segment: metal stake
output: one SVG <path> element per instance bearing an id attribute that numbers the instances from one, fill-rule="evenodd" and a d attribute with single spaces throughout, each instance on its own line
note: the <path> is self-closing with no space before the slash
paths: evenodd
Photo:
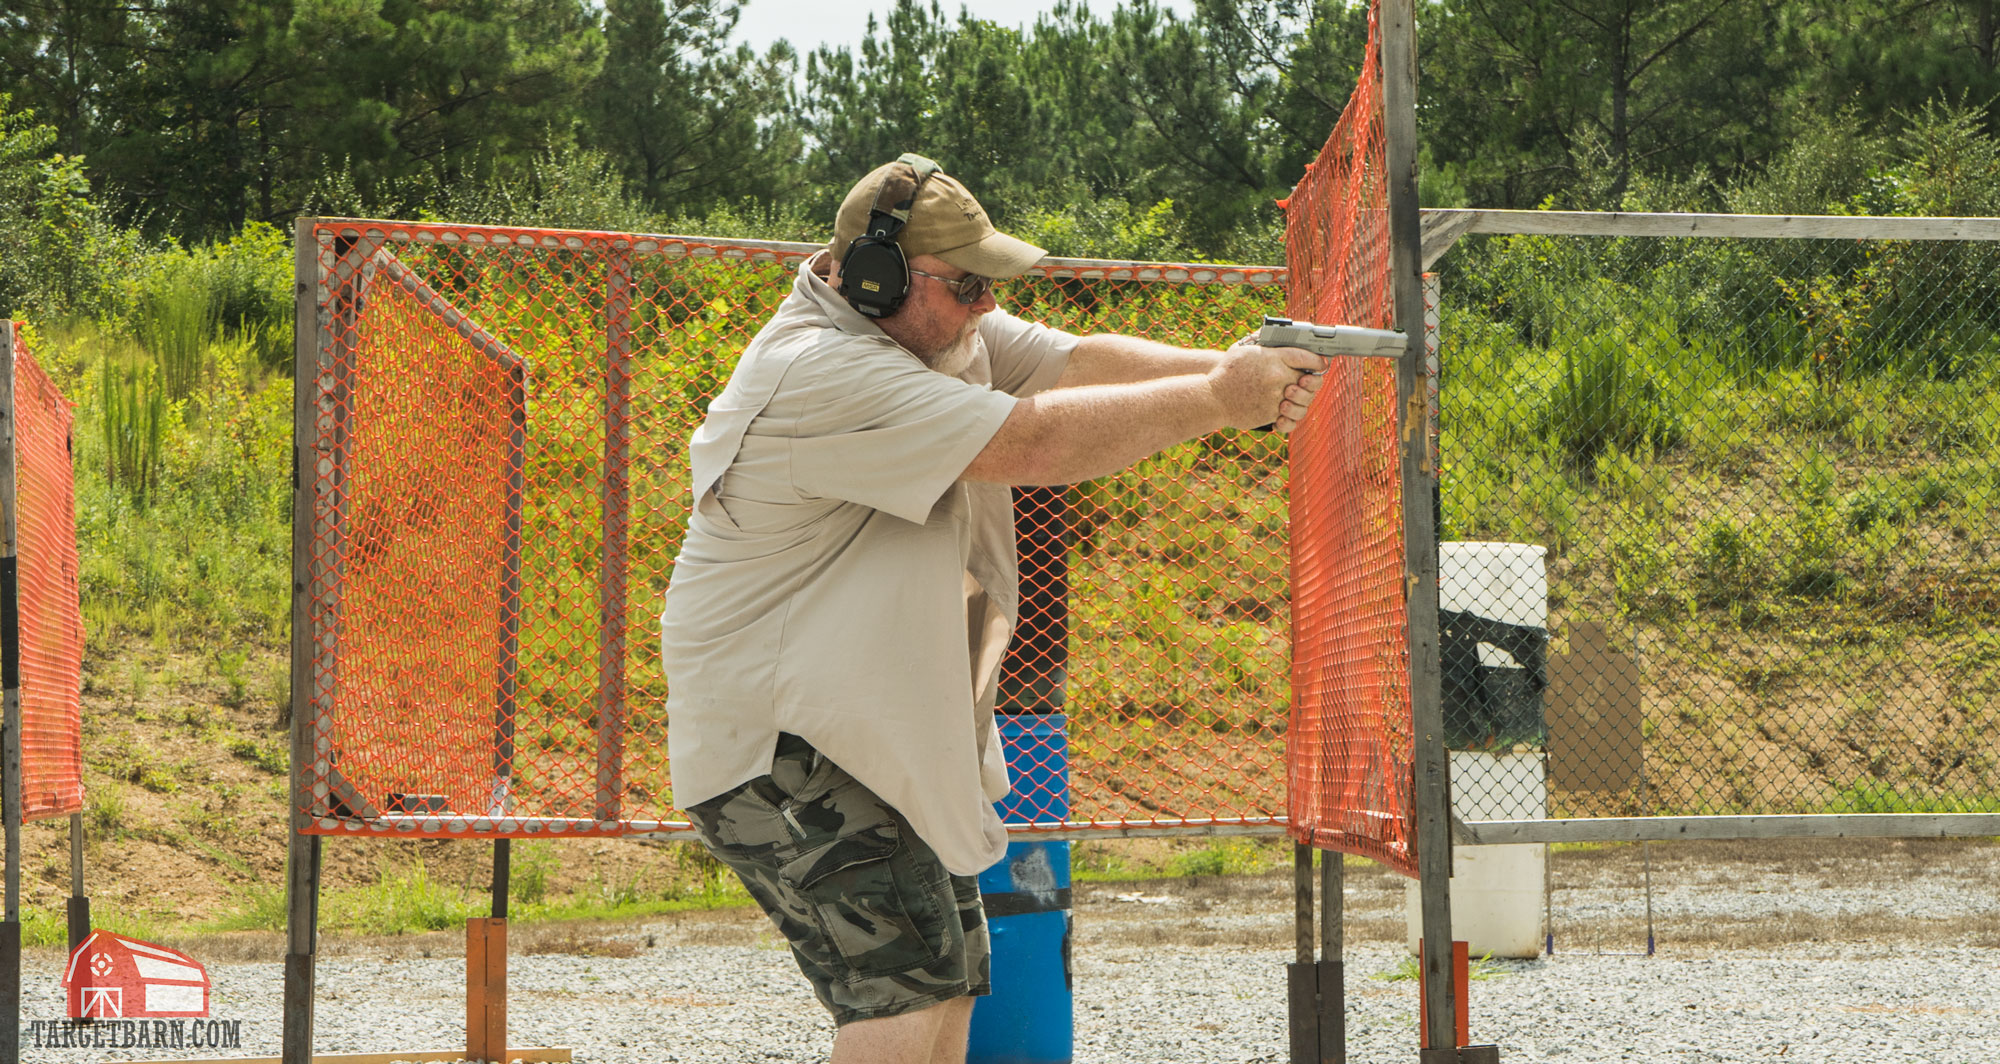
<path id="1" fill-rule="evenodd" d="M 91 932 L 90 902 L 84 887 L 84 824 L 82 813 L 72 813 L 69 818 L 71 870 L 71 893 L 66 910 L 68 953 L 73 954 Z"/>

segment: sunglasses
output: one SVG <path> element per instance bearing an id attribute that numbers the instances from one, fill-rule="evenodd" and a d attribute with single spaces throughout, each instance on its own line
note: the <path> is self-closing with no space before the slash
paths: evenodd
<path id="1" fill-rule="evenodd" d="M 952 279 L 930 274 L 921 270 L 911 269 L 912 274 L 929 278 L 955 289 L 957 302 L 961 305 L 970 305 L 976 303 L 992 289 L 995 283 L 993 279 L 978 275 L 970 275 L 957 279 Z"/>

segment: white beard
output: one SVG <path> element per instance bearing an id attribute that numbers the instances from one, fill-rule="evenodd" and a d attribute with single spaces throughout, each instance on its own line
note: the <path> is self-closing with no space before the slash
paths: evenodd
<path id="1" fill-rule="evenodd" d="M 967 330 L 957 341 L 926 360 L 929 367 L 948 376 L 957 377 L 970 367 L 978 351 L 978 336 L 976 330 Z"/>

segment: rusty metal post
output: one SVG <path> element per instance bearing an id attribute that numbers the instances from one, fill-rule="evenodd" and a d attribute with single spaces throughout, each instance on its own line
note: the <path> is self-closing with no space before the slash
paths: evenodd
<path id="1" fill-rule="evenodd" d="M 605 396 L 603 406 L 604 431 L 601 506 L 602 533 L 599 583 L 598 686 L 596 702 L 597 755 L 596 820 L 606 822 L 618 820 L 622 811 L 624 730 L 626 721 L 626 627 L 629 503 L 628 451 L 629 445 L 632 309 L 633 300 L 632 255 L 629 247 L 613 246 L 607 257 Z"/>

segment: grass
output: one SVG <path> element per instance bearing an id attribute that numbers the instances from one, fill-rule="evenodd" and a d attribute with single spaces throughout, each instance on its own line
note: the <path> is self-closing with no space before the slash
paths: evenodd
<path id="1" fill-rule="evenodd" d="M 163 264 L 149 280 L 138 301 L 134 324 L 139 343 L 155 356 L 166 398 L 170 401 L 185 401 L 193 396 L 207 374 L 209 348 L 219 323 L 217 310 L 205 277 L 196 269 L 181 267 L 171 255 L 155 261 Z"/>
<path id="2" fill-rule="evenodd" d="M 1194 838 L 1133 840 L 1129 839 L 1081 840 L 1071 843 L 1072 878 L 1076 881 L 1112 883 L 1203 876 L 1255 876 L 1291 869 L 1293 860 L 1293 844 L 1288 838 L 1256 836 L 1215 839 Z M 1350 866 L 1372 863 L 1363 858 L 1347 855 L 1343 859 Z"/>
<path id="3" fill-rule="evenodd" d="M 1509 974 L 1504 965 L 1494 961 L 1489 952 L 1469 959 L 1467 976 L 1470 981 L 1483 981 L 1501 978 Z M 1412 956 L 1401 957 L 1395 969 L 1370 974 L 1371 979 L 1388 982 L 1417 981 L 1421 972 L 1420 958 Z"/>
<path id="4" fill-rule="evenodd" d="M 202 346 L 213 376 L 201 393 L 177 400 L 170 396 L 150 352 L 135 349 L 128 338 L 88 322 L 43 330 L 43 358 L 69 370 L 57 382 L 76 403 L 75 462 L 78 549 L 85 620 L 95 641 L 133 634 L 163 647 L 201 647 L 214 656 L 225 677 L 236 668 L 232 697 L 249 699 L 249 681 L 240 674 L 244 648 L 286 646 L 289 624 L 290 382 L 253 362 L 249 347 L 225 337 Z"/>
<path id="5" fill-rule="evenodd" d="M 1844 787 L 1819 811 L 1827 813 L 1875 814 L 1933 812 L 1966 813 L 2000 813 L 2000 795 L 1987 794 L 1983 795 L 1939 794 L 1872 779 L 1860 779 Z"/>
<path id="6" fill-rule="evenodd" d="M 1228 875 L 1256 874 L 1284 866 L 1285 860 L 1273 861 L 1272 847 L 1240 839 L 1231 839 L 1174 856 L 1168 863 L 1167 871 L 1171 876 Z"/>
<path id="7" fill-rule="evenodd" d="M 677 851 L 675 871 L 653 869 L 611 879 L 596 871 L 565 888 L 561 887 L 564 843 L 516 841 L 510 869 L 508 918 L 518 924 L 629 920 L 671 913 L 744 907 L 755 904 L 736 879 L 692 845 Z M 375 935 L 419 934 L 460 927 L 466 919 L 490 914 L 491 894 L 485 882 L 447 882 L 437 877 L 423 860 L 394 864 L 382 862 L 372 883 L 322 891 L 319 926 L 327 932 Z M 230 913 L 192 926 L 199 933 L 281 930 L 285 926 L 286 908 L 283 889 L 253 882 L 241 888 Z"/>

